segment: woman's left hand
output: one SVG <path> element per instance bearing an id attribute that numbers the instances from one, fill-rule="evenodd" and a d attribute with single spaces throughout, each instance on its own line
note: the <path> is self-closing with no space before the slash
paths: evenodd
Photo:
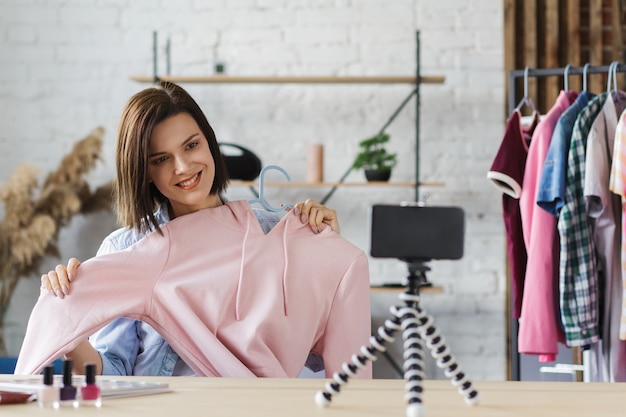
<path id="1" fill-rule="evenodd" d="M 325 206 L 312 199 L 308 199 L 305 201 L 296 203 L 290 211 L 295 215 L 299 217 L 302 223 L 308 223 L 315 234 L 321 232 L 323 228 L 323 224 L 330 226 L 332 230 L 338 233 L 340 232 L 339 224 L 336 211 Z"/>

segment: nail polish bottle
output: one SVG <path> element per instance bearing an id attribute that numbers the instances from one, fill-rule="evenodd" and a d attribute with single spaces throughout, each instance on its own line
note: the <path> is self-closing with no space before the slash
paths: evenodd
<path id="1" fill-rule="evenodd" d="M 63 364 L 63 385 L 60 389 L 60 406 L 78 407 L 77 394 L 77 388 L 72 385 L 72 370 L 73 362 L 70 360 L 65 360 Z"/>
<path id="2" fill-rule="evenodd" d="M 101 407 L 101 395 L 100 388 L 97 384 L 95 375 L 96 371 L 96 367 L 95 364 L 85 364 L 85 376 L 86 378 L 85 382 L 81 388 L 81 400 L 80 404 L 83 406 Z"/>
<path id="3" fill-rule="evenodd" d="M 44 369 L 43 382 L 42 386 L 38 390 L 37 399 L 39 407 L 59 408 L 59 400 L 60 396 L 58 387 L 54 386 L 54 366 L 46 366 Z"/>

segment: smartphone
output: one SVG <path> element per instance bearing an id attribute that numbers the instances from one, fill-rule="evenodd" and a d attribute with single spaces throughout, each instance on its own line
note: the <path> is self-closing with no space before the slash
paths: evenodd
<path id="1" fill-rule="evenodd" d="M 378 258 L 395 258 L 411 261 L 421 261 L 449 259 L 454 260 L 462 258 L 464 249 L 465 219 L 464 212 L 460 207 L 439 206 L 401 205 L 373 205 L 371 211 L 371 256 Z"/>

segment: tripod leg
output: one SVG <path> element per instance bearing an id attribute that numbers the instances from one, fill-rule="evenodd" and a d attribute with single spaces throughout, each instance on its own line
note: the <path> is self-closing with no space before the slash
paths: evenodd
<path id="1" fill-rule="evenodd" d="M 426 342 L 426 346 L 430 349 L 432 357 L 435 359 L 438 367 L 444 370 L 444 374 L 450 379 L 452 384 L 458 387 L 458 392 L 463 395 L 466 403 L 470 405 L 476 405 L 479 401 L 479 396 L 472 383 L 463 371 L 450 351 L 446 343 L 444 338 L 433 323 L 434 321 L 432 317 L 424 312 L 417 304 L 418 296 L 412 296 L 405 293 L 403 298 L 415 298 L 415 302 L 414 307 L 419 325 L 419 331 L 422 338 Z"/>
<path id="2" fill-rule="evenodd" d="M 332 395 L 339 394 L 342 385 L 346 384 L 351 376 L 355 376 L 358 369 L 364 368 L 369 360 L 373 362 L 377 360 L 376 352 L 386 352 L 385 344 L 394 342 L 395 340 L 393 336 L 394 332 L 400 329 L 399 319 L 395 318 L 392 320 L 386 320 L 384 325 L 379 327 L 376 335 L 370 337 L 370 345 L 361 347 L 361 354 L 352 356 L 352 363 L 344 363 L 342 367 L 343 372 L 339 373 L 336 372 L 333 376 L 333 382 L 327 382 L 325 391 L 319 391 L 316 395 L 315 400 L 317 405 L 321 407 L 325 407 L 329 405 L 332 400 Z"/>
<path id="3" fill-rule="evenodd" d="M 425 415 L 425 410 L 422 401 L 423 388 L 422 383 L 425 377 L 422 340 L 420 336 L 420 323 L 417 317 L 417 310 L 413 307 L 408 306 L 401 308 L 396 308 L 392 311 L 396 317 L 401 318 L 403 334 L 404 346 L 403 363 L 406 393 L 405 398 L 408 404 L 406 412 L 408 417 L 421 417 Z"/>
<path id="4" fill-rule="evenodd" d="M 370 346 L 362 346 L 360 355 L 352 355 L 352 363 L 344 363 L 342 367 L 343 372 L 333 374 L 333 381 L 326 383 L 326 391 L 319 391 L 316 395 L 315 399 L 318 406 L 325 407 L 329 405 L 334 394 L 339 394 L 342 385 L 346 384 L 351 376 L 355 376 L 357 371 L 365 367 L 368 360 L 374 361 L 377 359 L 376 352 L 386 352 L 385 344 L 395 342 L 393 335 L 395 331 L 403 330 L 404 347 L 404 377 L 406 381 L 407 417 L 423 417 L 425 412 L 422 401 L 424 370 L 422 339 L 426 344 L 437 363 L 444 373 L 458 389 L 459 393 L 463 395 L 467 404 L 474 405 L 478 403 L 479 397 L 470 380 L 461 369 L 447 346 L 443 337 L 434 325 L 432 317 L 426 314 L 419 306 L 419 296 L 417 287 L 415 283 L 418 276 L 417 271 L 424 272 L 417 268 L 409 275 L 409 289 L 404 293 L 399 294 L 399 298 L 405 302 L 406 306 L 390 308 L 394 318 L 385 321 L 385 325 L 379 327 L 376 335 L 370 337 Z"/>

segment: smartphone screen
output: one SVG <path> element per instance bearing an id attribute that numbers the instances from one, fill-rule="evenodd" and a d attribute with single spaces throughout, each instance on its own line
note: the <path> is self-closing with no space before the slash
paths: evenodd
<path id="1" fill-rule="evenodd" d="M 427 261 L 433 259 L 460 259 L 463 255 L 465 226 L 464 221 L 464 211 L 458 207 L 431 206 L 373 205 L 371 212 L 371 256 L 379 258 L 397 258 L 405 260 Z"/>

